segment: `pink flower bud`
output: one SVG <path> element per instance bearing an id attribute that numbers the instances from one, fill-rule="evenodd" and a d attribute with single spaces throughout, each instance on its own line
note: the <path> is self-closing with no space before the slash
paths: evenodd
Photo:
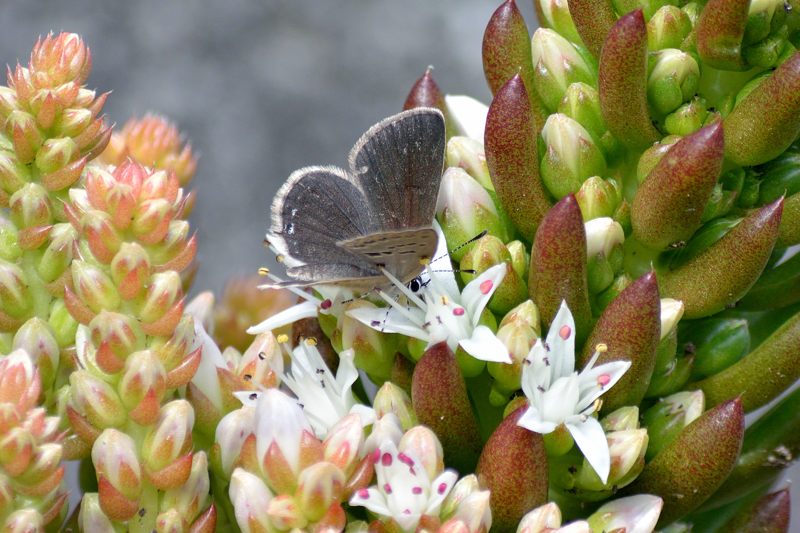
<path id="1" fill-rule="evenodd" d="M 28 183 L 13 194 L 9 200 L 12 221 L 20 228 L 24 228 L 36 226 L 44 226 L 52 223 L 52 215 L 50 201 L 47 191 L 40 185 L 33 183 Z"/>
<path id="2" fill-rule="evenodd" d="M 105 514 L 100 506 L 99 495 L 96 493 L 87 493 L 82 496 L 78 520 L 81 531 L 113 531 L 113 526 L 111 521 Z"/>
<path id="3" fill-rule="evenodd" d="M 77 152 L 77 147 L 72 139 L 68 137 L 62 137 L 60 138 L 49 138 L 44 141 L 36 154 L 35 161 L 36 165 L 42 174 L 50 174 L 72 162 Z"/>
<path id="4" fill-rule="evenodd" d="M 85 305 L 95 313 L 105 310 L 116 310 L 120 303 L 120 297 L 112 281 L 101 268 L 81 260 L 74 260 L 71 267 L 73 284 L 76 295 Z"/>
<path id="5" fill-rule="evenodd" d="M 111 373 L 119 372 L 123 368 L 125 360 L 129 354 L 144 347 L 145 338 L 138 321 L 126 315 L 103 310 L 89 322 L 89 334 L 93 344 L 97 349 L 95 356 L 97 364 L 104 372 Z"/>
<path id="6" fill-rule="evenodd" d="M 132 223 L 132 230 L 140 241 L 146 244 L 155 244 L 159 242 L 164 238 L 168 231 L 169 224 L 175 213 L 174 207 L 170 202 L 162 198 L 155 198 L 142 201 L 137 207 L 134 213 L 134 217 Z"/>
<path id="7" fill-rule="evenodd" d="M 190 404 L 185 400 L 173 400 L 163 406 L 155 426 L 147 435 L 142 446 L 142 454 L 145 467 L 151 477 L 156 473 L 181 460 L 192 451 L 192 438 L 191 433 L 194 423 L 194 412 Z M 184 483 L 189 474 L 191 465 L 191 457 L 189 457 L 188 468 L 183 473 L 181 480 L 152 480 L 165 488 L 177 486 Z"/>
<path id="8" fill-rule="evenodd" d="M 260 478 L 238 467 L 233 473 L 229 489 L 229 496 L 234 509 L 237 524 L 243 532 L 260 531 L 270 531 L 274 529 L 267 512 L 273 497 L 269 489 Z"/>
<path id="9" fill-rule="evenodd" d="M 70 224 L 64 223 L 53 225 L 48 235 L 49 241 L 45 250 L 37 266 L 37 271 L 45 282 L 53 282 L 63 275 L 69 266 L 73 258 L 73 252 L 75 243 L 77 239 L 77 232 Z"/>
<path id="10" fill-rule="evenodd" d="M 70 109 L 65 109 L 61 115 L 59 122 L 59 129 L 62 135 L 72 137 L 76 136 L 81 132 L 87 128 L 94 118 L 92 113 L 89 109 L 81 108 L 74 108 Z"/>
<path id="11" fill-rule="evenodd" d="M 323 443 L 325 460 L 330 462 L 346 473 L 350 472 L 355 463 L 361 456 L 361 449 L 365 439 L 364 432 L 360 416 L 354 412 L 343 418 L 330 429 Z"/>
<path id="12" fill-rule="evenodd" d="M 27 533 L 35 531 L 44 531 L 44 521 L 42 515 L 34 509 L 28 508 L 22 508 L 11 513 L 4 519 L 3 528 L 4 533 Z"/>
<path id="13" fill-rule="evenodd" d="M 29 312 L 32 302 L 30 294 L 28 290 L 28 282 L 26 277 L 22 270 L 15 264 L 0 260 L 0 299 L 3 303 L 3 311 L 16 318 L 22 318 Z"/>
<path id="14" fill-rule="evenodd" d="M 190 522 L 194 520 L 206 506 L 209 499 L 209 490 L 210 486 L 207 455 L 201 451 L 193 454 L 190 475 L 184 484 L 167 490 L 164 494 L 161 501 L 161 507 L 178 512 L 181 517 Z"/>
<path id="15" fill-rule="evenodd" d="M 150 279 L 150 283 L 147 289 L 144 301 L 139 309 L 139 317 L 143 322 L 147 323 L 156 321 L 167 313 L 183 295 L 180 277 L 177 272 L 171 271 L 156 274 Z"/>
<path id="16" fill-rule="evenodd" d="M 151 265 L 147 252 L 137 243 L 124 242 L 111 261 L 111 275 L 122 298 L 127 300 L 134 299 L 144 291 L 151 274 Z"/>
<path id="17" fill-rule="evenodd" d="M 269 503 L 266 511 L 269 518 L 278 530 L 286 530 L 298 528 L 305 528 L 308 522 L 300 509 L 298 504 L 292 496 L 283 494 L 273 498 Z"/>
<path id="18" fill-rule="evenodd" d="M 30 171 L 26 165 L 22 164 L 18 161 L 15 153 L 11 151 L 0 151 L 0 187 L 10 194 L 15 192 L 27 183 L 30 179 Z"/>
<path id="19" fill-rule="evenodd" d="M 123 375 L 118 385 L 118 391 L 125 407 L 130 411 L 129 416 L 137 423 L 143 426 L 155 423 L 159 415 L 159 408 L 165 392 L 166 372 L 160 361 L 154 352 L 150 350 L 145 350 L 132 353 L 127 359 Z"/>
<path id="20" fill-rule="evenodd" d="M 62 32 L 56 36 L 49 34 L 43 39 L 38 40 L 32 51 L 29 67 L 32 76 L 41 84 L 46 80 L 55 86 L 71 82 L 81 85 L 85 82 L 91 69 L 91 53 L 78 34 Z"/>
<path id="21" fill-rule="evenodd" d="M 444 456 L 441 443 L 434 432 L 426 426 L 416 426 L 407 431 L 401 439 L 398 445 L 399 452 L 415 458 L 419 461 L 430 479 L 435 479 L 444 469 Z"/>
<path id="22" fill-rule="evenodd" d="M 305 517 L 312 522 L 316 522 L 322 519 L 332 505 L 338 504 L 341 498 L 345 481 L 345 476 L 337 466 L 327 461 L 323 461 L 310 466 L 303 470 L 299 477 L 297 491 L 295 495 L 295 500 Z"/>
<path id="23" fill-rule="evenodd" d="M 106 264 L 110 263 L 122 244 L 122 237 L 114 226 L 111 215 L 99 210 L 89 210 L 81 217 L 82 236 L 86 241 L 94 257 L 102 263 Z"/>
<path id="24" fill-rule="evenodd" d="M 216 427 L 215 443 L 219 445 L 221 464 L 223 472 L 226 476 L 230 476 L 236 464 L 245 441 L 253 432 L 255 421 L 255 407 L 246 406 L 225 415 Z"/>
<path id="25" fill-rule="evenodd" d="M 14 405 L 21 412 L 27 411 L 36 405 L 41 389 L 41 384 L 37 368 L 28 353 L 20 349 L 0 359 L 0 404 L 6 403 Z"/>
<path id="26" fill-rule="evenodd" d="M 33 161 L 43 141 L 42 135 L 37 126 L 35 118 L 31 115 L 23 111 L 16 110 L 11 112 L 6 120 L 5 125 L 7 135 L 11 138 L 17 157 L 21 163 L 27 164 Z"/>
<path id="27" fill-rule="evenodd" d="M 45 388 L 49 390 L 53 383 L 60 356 L 60 348 L 52 330 L 47 323 L 38 317 L 34 317 L 23 324 L 14 336 L 12 346 L 14 350 L 21 350 L 27 353 L 40 374 Z"/>
<path id="28" fill-rule="evenodd" d="M 128 500 L 138 500 L 142 489 L 142 474 L 134 440 L 130 436 L 115 429 L 105 429 L 93 444 L 91 455 L 98 479 L 104 478 L 114 489 L 119 496 Z M 103 496 L 101 491 L 101 506 Z"/>
<path id="29" fill-rule="evenodd" d="M 120 399 L 114 389 L 108 384 L 100 379 L 95 377 L 86 370 L 77 370 L 70 375 L 71 403 L 77 413 L 85 417 L 90 424 L 99 429 L 118 427 L 125 423 L 126 418 L 126 411 Z"/>

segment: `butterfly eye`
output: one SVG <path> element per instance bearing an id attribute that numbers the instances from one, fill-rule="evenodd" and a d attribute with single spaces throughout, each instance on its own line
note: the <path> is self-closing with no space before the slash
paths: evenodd
<path id="1" fill-rule="evenodd" d="M 415 293 L 419 291 L 422 286 L 421 278 L 418 276 L 410 281 L 408 285 L 408 287 L 411 291 Z"/>

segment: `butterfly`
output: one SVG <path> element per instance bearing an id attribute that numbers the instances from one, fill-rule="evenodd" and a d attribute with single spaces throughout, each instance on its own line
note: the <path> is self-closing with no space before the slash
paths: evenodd
<path id="1" fill-rule="evenodd" d="M 266 284 L 270 287 L 305 287 L 325 284 L 342 286 L 359 291 L 387 287 L 398 281 L 405 285 L 417 278 L 437 249 L 437 234 L 432 225 L 444 165 L 445 135 L 444 116 L 434 108 L 414 108 L 389 117 L 372 126 L 356 143 L 349 154 L 347 170 L 333 166 L 309 166 L 293 172 L 275 196 L 271 210 L 271 224 L 266 239 L 286 266 L 289 280 Z"/>

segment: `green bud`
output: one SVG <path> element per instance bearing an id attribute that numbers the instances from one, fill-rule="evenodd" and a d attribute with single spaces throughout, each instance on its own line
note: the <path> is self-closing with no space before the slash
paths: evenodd
<path id="1" fill-rule="evenodd" d="M 554 31 L 547 29 L 539 28 L 534 33 L 531 46 L 534 69 L 534 86 L 546 108 L 552 111 L 557 108 L 569 85 L 576 82 L 593 83 L 595 77 L 590 66 L 569 41 Z"/>
<path id="2" fill-rule="evenodd" d="M 664 118 L 664 127 L 670 135 L 686 136 L 700 129 L 709 120 L 709 114 L 707 110 L 705 100 L 700 97 L 695 97 L 690 101 L 682 105 Z"/>
<path id="3" fill-rule="evenodd" d="M 775 35 L 771 36 L 756 44 L 745 48 L 743 55 L 747 63 L 756 67 L 770 68 L 776 65 L 780 62 L 784 51 L 787 47 L 786 31 L 785 30 Z"/>
<path id="4" fill-rule="evenodd" d="M 78 322 L 71 316 L 63 299 L 54 299 L 50 307 L 48 323 L 60 347 L 63 348 L 73 345 L 78 325 Z"/>
<path id="5" fill-rule="evenodd" d="M 534 343 L 541 333 L 538 310 L 532 300 L 527 300 L 511 310 L 503 319 L 497 331 L 497 337 L 505 344 L 512 359 L 511 364 L 489 362 L 487 366 L 488 372 L 495 380 L 492 386 L 506 402 L 512 392 L 520 388 L 523 363 Z"/>
<path id="6" fill-rule="evenodd" d="M 663 157 L 669 150 L 673 144 L 680 140 L 680 137 L 672 135 L 663 138 L 658 142 L 654 144 L 642 153 L 638 162 L 636 172 L 638 182 L 641 184 L 644 180 L 657 165 Z"/>
<path id="7" fill-rule="evenodd" d="M 598 176 L 593 176 L 585 180 L 575 195 L 581 210 L 584 221 L 605 217 L 611 217 L 618 207 L 621 200 L 621 191 L 615 180 L 611 179 L 606 180 Z"/>
<path id="8" fill-rule="evenodd" d="M 692 23 L 688 15 L 678 7 L 671 5 L 667 5 L 660 8 L 647 23 L 648 45 L 649 50 L 653 51 L 670 48 L 676 49 L 681 48 L 681 44 L 688 35 L 692 29 Z"/>
<path id="9" fill-rule="evenodd" d="M 373 401 L 373 408 L 375 409 L 377 417 L 380 418 L 388 413 L 392 413 L 396 415 L 400 421 L 402 427 L 405 431 L 419 424 L 410 396 L 402 389 L 390 381 L 386 381 L 378 390 Z"/>
<path id="10" fill-rule="evenodd" d="M 773 19 L 777 13 L 780 20 L 775 20 L 778 22 L 785 19 L 784 7 L 785 3 L 784 0 L 754 0 L 749 3 L 748 15 L 744 33 L 743 44 L 747 45 L 759 42 L 767 38 L 771 32 Z"/>
<path id="11" fill-rule="evenodd" d="M 542 26 L 551 28 L 566 39 L 575 43 L 580 43 L 582 42 L 571 16 L 567 0 L 534 0 L 539 6 L 544 19 L 540 21 Z M 534 60 L 534 66 L 537 61 Z"/>
<path id="12" fill-rule="evenodd" d="M 363 307 L 376 307 L 371 302 L 361 299 L 348 303 L 342 319 L 342 349 L 353 349 L 355 354 L 355 363 L 357 367 L 362 369 L 375 381 L 384 381 L 390 377 L 396 351 L 398 339 L 396 335 L 383 333 L 364 324 L 348 315 L 347 310 Z"/>
<path id="13" fill-rule="evenodd" d="M 42 279 L 46 282 L 51 282 L 57 279 L 69 266 L 73 258 L 74 245 L 77 240 L 78 236 L 77 232 L 71 224 L 64 223 L 54 225 L 50 233 L 46 249 L 45 249 L 37 266 L 37 270 Z"/>
<path id="14" fill-rule="evenodd" d="M 588 177 L 606 174 L 606 161 L 601 151 L 595 144 L 587 130 L 576 121 L 562 114 L 557 113 L 549 116 L 541 133 L 547 150 L 541 160 L 541 178 L 548 190 L 557 198 L 562 198 L 568 194 L 577 192 Z"/>
<path id="15" fill-rule="evenodd" d="M 593 303 L 592 310 L 594 315 L 599 315 L 606 307 L 613 300 L 633 281 L 628 275 L 623 273 L 615 278 L 609 287 L 593 298 Z"/>
<path id="16" fill-rule="evenodd" d="M 682 328 L 679 335 L 680 343 L 684 348 L 684 352 L 693 354 L 695 359 L 692 374 L 692 380 L 701 379 L 718 373 L 735 363 L 750 351 L 750 335 L 747 321 L 743 319 L 714 318 L 690 323 L 686 328 Z"/>
<path id="17" fill-rule="evenodd" d="M 585 83 L 577 82 L 569 85 L 558 107 L 558 112 L 563 114 L 575 120 L 585 128 L 607 156 L 613 155 L 619 147 L 618 143 L 608 130 L 601 112 L 598 91 L 593 87 Z"/>
<path id="18" fill-rule="evenodd" d="M 627 430 L 639 428 L 639 408 L 636 406 L 623 406 L 603 417 L 600 421 L 604 431 L 608 433 L 610 432 Z"/>
<path id="19" fill-rule="evenodd" d="M 521 279 L 525 279 L 528 271 L 530 259 L 527 247 L 521 241 L 515 240 L 506 244 L 506 247 L 511 256 L 511 264 L 514 271 Z"/>
<path id="20" fill-rule="evenodd" d="M 463 257 L 460 263 L 461 275 L 462 280 L 467 283 L 491 267 L 504 262 L 507 266 L 507 273 L 503 280 L 497 288 L 488 304 L 488 308 L 497 313 L 505 313 L 527 297 L 527 286 L 522 277 L 518 275 L 513 268 L 511 254 L 501 240 L 491 235 L 486 235 L 474 243 Z"/>
<path id="21" fill-rule="evenodd" d="M 677 49 L 664 49 L 650 54 L 649 60 L 648 91 L 648 102 L 654 108 L 656 112 L 663 115 L 671 112 L 694 96 L 698 85 L 700 74 L 699 66 L 693 57 Z"/>
<path id="22" fill-rule="evenodd" d="M 643 415 L 643 423 L 646 427 L 650 440 L 646 455 L 647 461 L 651 460 L 687 426 L 703 413 L 705 403 L 702 391 L 694 391 L 688 392 L 684 391 L 662 398 L 654 405 L 645 411 Z"/>
<path id="23" fill-rule="evenodd" d="M 17 159 L 16 154 L 12 151 L 6 151 L 4 150 L 0 152 L 0 187 L 8 193 L 12 194 L 18 190 L 30 180 L 30 172 L 27 166 L 20 163 Z"/>
<path id="24" fill-rule="evenodd" d="M 685 246 L 672 253 L 668 262 L 670 268 L 674 269 L 705 251 L 722 238 L 738 224 L 742 220 L 739 218 L 722 217 L 724 218 L 718 218 L 706 223 L 698 229 Z"/>
<path id="25" fill-rule="evenodd" d="M 9 200 L 10 211 L 12 220 L 20 229 L 38 226 L 44 226 L 50 224 L 52 220 L 51 204 L 48 192 L 41 185 L 34 183 L 29 183 L 13 194 Z"/>
<path id="26" fill-rule="evenodd" d="M 645 452 L 648 448 L 648 431 L 644 428 L 615 431 L 606 434 L 611 460 L 611 467 L 607 482 L 603 483 L 585 458 L 575 477 L 575 489 L 586 493 L 579 492 L 578 497 L 584 500 L 595 501 L 607 498 L 619 489 L 631 483 L 638 475 L 644 467 Z"/>
<path id="27" fill-rule="evenodd" d="M 0 258 L 9 261 L 14 262 L 22 255 L 22 251 L 19 245 L 18 230 L 14 223 L 0 215 Z"/>
<path id="28" fill-rule="evenodd" d="M 21 268 L 15 264 L 0 260 L 0 303 L 4 312 L 15 318 L 21 318 L 25 317 L 32 307 L 33 303 L 29 289 L 29 283 L 25 274 Z"/>
<path id="29" fill-rule="evenodd" d="M 508 231 L 500 217 L 493 201 L 485 189 L 463 169 L 451 166 L 444 172 L 436 208 L 437 215 L 448 243 L 455 245 L 468 242 L 484 230 L 503 241 L 509 238 Z M 451 257 L 458 262 L 475 244 L 451 251 Z"/>
<path id="30" fill-rule="evenodd" d="M 77 154 L 78 150 L 77 146 L 74 140 L 68 137 L 63 138 L 53 138 L 45 140 L 36 155 L 35 162 L 37 167 L 42 173 L 46 174 L 57 171 L 73 161 L 73 156 Z"/>
<path id="31" fill-rule="evenodd" d="M 486 189 L 494 191 L 494 187 L 491 181 L 482 142 L 468 137 L 460 136 L 454 136 L 448 140 L 446 148 L 446 163 L 447 167 L 458 167 L 463 169 Z"/>
<path id="32" fill-rule="evenodd" d="M 771 202 L 784 195 L 788 198 L 800 191 L 800 143 L 795 143 L 776 158 L 769 162 L 759 169 L 761 181 L 759 189 L 759 204 Z"/>
<path id="33" fill-rule="evenodd" d="M 41 376 L 43 390 L 51 390 L 59 363 L 60 349 L 57 341 L 49 325 L 37 316 L 25 322 L 16 332 L 13 339 L 13 349 L 23 349 L 29 356 L 39 370 Z"/>

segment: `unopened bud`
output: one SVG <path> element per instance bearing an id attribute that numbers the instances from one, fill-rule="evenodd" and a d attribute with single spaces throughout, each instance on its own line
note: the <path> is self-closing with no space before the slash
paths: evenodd
<path id="1" fill-rule="evenodd" d="M 615 180 L 611 179 L 606 180 L 598 176 L 593 176 L 584 181 L 581 187 L 575 195 L 576 200 L 578 201 L 584 221 L 605 217 L 612 217 L 621 200 L 621 192 Z"/>
<path id="2" fill-rule="evenodd" d="M 111 261 L 111 276 L 122 298 L 129 300 L 138 296 L 144 292 L 150 279 L 151 267 L 149 256 L 142 246 L 137 243 L 130 243 L 126 242 L 121 245 Z"/>
<path id="3" fill-rule="evenodd" d="M 363 307 L 374 307 L 374 304 L 362 299 L 352 301 L 346 305 L 346 310 L 341 320 L 342 342 L 343 349 L 353 349 L 355 359 L 355 365 L 374 378 L 386 380 L 390 377 L 398 342 L 397 336 L 381 332 L 351 317 L 346 311 Z"/>
<path id="4" fill-rule="evenodd" d="M 689 101 L 695 94 L 699 81 L 700 73 L 699 66 L 692 56 L 677 49 L 663 49 L 651 54 L 650 61 L 648 83 L 648 101 L 659 114 L 666 114 L 672 112 L 685 102 Z"/>
<path id="5" fill-rule="evenodd" d="M 530 259 L 528 250 L 525 244 L 518 240 L 513 240 L 505 245 L 511 256 L 511 264 L 514 271 L 520 278 L 525 279 L 528 272 Z"/>
<path id="6" fill-rule="evenodd" d="M 662 298 L 660 315 L 661 319 L 661 338 L 662 340 L 672 332 L 682 317 L 684 310 L 684 306 L 682 301 L 669 298 Z"/>
<path id="7" fill-rule="evenodd" d="M 77 148 L 74 141 L 68 137 L 63 138 L 53 138 L 45 140 L 36 155 L 35 162 L 41 173 L 48 174 L 60 169 L 73 161 L 73 158 L 77 151 Z"/>
<path id="8" fill-rule="evenodd" d="M 712 117 L 707 110 L 706 101 L 700 97 L 694 97 L 692 100 L 682 105 L 677 109 L 665 117 L 664 122 L 665 129 L 669 134 L 674 135 L 685 136 L 695 132 L 708 123 Z"/>
<path id="9" fill-rule="evenodd" d="M 28 183 L 13 194 L 9 200 L 9 204 L 12 221 L 16 224 L 18 228 L 25 228 L 49 225 L 52 221 L 52 214 L 50 201 L 48 193 L 41 185 L 33 183 Z"/>
<path id="10" fill-rule="evenodd" d="M 679 49 L 684 40 L 692 30 L 692 23 L 688 15 L 678 7 L 671 5 L 667 5 L 660 8 L 647 23 L 648 49 L 653 51 L 670 48 L 675 49 Z"/>
<path id="11" fill-rule="evenodd" d="M 455 136 L 449 139 L 446 149 L 446 166 L 462 168 L 473 178 L 481 184 L 486 190 L 494 190 L 489 173 L 485 155 L 484 147 L 482 142 L 468 137 L 460 136 Z"/>
<path id="12" fill-rule="evenodd" d="M 182 289 L 182 285 L 179 274 L 173 271 L 168 271 L 155 274 L 151 277 L 144 300 L 139 310 L 139 316 L 143 322 L 148 323 L 156 321 L 167 313 L 183 295 Z"/>
<path id="13" fill-rule="evenodd" d="M 334 464 L 326 461 L 322 461 L 305 468 L 301 473 L 298 480 L 298 488 L 295 495 L 295 499 L 303 514 L 307 519 L 313 522 L 321 520 L 332 505 L 338 503 L 342 495 L 345 482 L 345 477 L 341 470 Z"/>
<path id="14" fill-rule="evenodd" d="M 95 377 L 85 370 L 77 370 L 70 375 L 71 401 L 78 413 L 84 416 L 95 427 L 99 429 L 118 427 L 124 423 L 127 417 L 123 404 L 117 394 L 112 387 L 100 379 Z"/>
<path id="15" fill-rule="evenodd" d="M 82 260 L 73 260 L 72 265 L 72 279 L 76 294 L 80 300 L 94 312 L 98 313 L 103 310 L 116 310 L 120 303 L 120 297 L 111 279 L 100 268 Z"/>
<path id="16" fill-rule="evenodd" d="M 554 31 L 549 29 L 539 28 L 534 33 L 532 40 L 532 60 L 534 67 L 534 86 L 541 98 L 546 108 L 552 111 L 556 110 L 568 86 L 576 82 L 593 83 L 594 75 L 590 67 L 569 41 Z"/>
<path id="17" fill-rule="evenodd" d="M 274 529 L 267 512 L 273 497 L 272 493 L 261 479 L 241 468 L 237 468 L 232 475 L 228 494 L 232 503 L 237 523 L 242 531 L 270 531 Z"/>
<path id="18" fill-rule="evenodd" d="M 545 20 L 539 22 L 544 26 L 552 28 L 559 34 L 563 36 L 570 41 L 577 43 L 582 42 L 570 14 L 567 0 L 534 0 L 540 4 L 542 14 Z"/>
<path id="19" fill-rule="evenodd" d="M 541 177 L 550 192 L 559 199 L 570 193 L 576 193 L 587 178 L 605 174 L 606 168 L 605 158 L 586 129 L 574 120 L 559 112 L 548 117 L 541 134 L 546 148 L 541 163 Z"/>
<path id="20" fill-rule="evenodd" d="M 486 190 L 468 174 L 460 168 L 450 167 L 444 172 L 437 202 L 436 213 L 448 242 L 455 243 L 466 243 L 484 230 L 504 241 L 508 239 L 508 231 L 501 219 L 494 203 Z M 470 247 L 463 247 L 452 253 L 452 258 L 459 262 Z"/>
<path id="21" fill-rule="evenodd" d="M 640 494 L 633 496 L 619 498 L 603 505 L 588 518 L 592 531 L 651 531 L 655 529 L 664 502 L 660 497 L 648 494 Z"/>
<path id="22" fill-rule="evenodd" d="M 45 390 L 50 390 L 55 379 L 59 361 L 60 351 L 57 341 L 49 325 L 37 316 L 25 322 L 15 333 L 12 346 L 14 350 L 22 350 L 29 355 L 39 371 L 42 379 L 42 385 Z"/>
<path id="23" fill-rule="evenodd" d="M 377 392 L 374 399 L 373 406 L 376 412 L 376 415 L 379 419 L 388 413 L 392 413 L 397 416 L 403 429 L 407 430 L 418 424 L 417 417 L 408 394 L 394 383 L 386 381 Z"/>
<path id="24" fill-rule="evenodd" d="M 648 447 L 646 456 L 648 461 L 654 457 L 667 445 L 674 440 L 682 430 L 702 414 L 705 406 L 705 400 L 703 392 L 699 391 L 681 391 L 660 399 L 657 403 L 645 411 L 643 415 L 643 422 L 650 436 L 650 443 Z"/>
<path id="25" fill-rule="evenodd" d="M 523 517 L 518 526 L 517 533 L 542 533 L 549 530 L 559 528 L 561 525 L 562 517 L 561 512 L 557 504 L 552 501 L 546 504 L 536 508 L 526 514 Z"/>

